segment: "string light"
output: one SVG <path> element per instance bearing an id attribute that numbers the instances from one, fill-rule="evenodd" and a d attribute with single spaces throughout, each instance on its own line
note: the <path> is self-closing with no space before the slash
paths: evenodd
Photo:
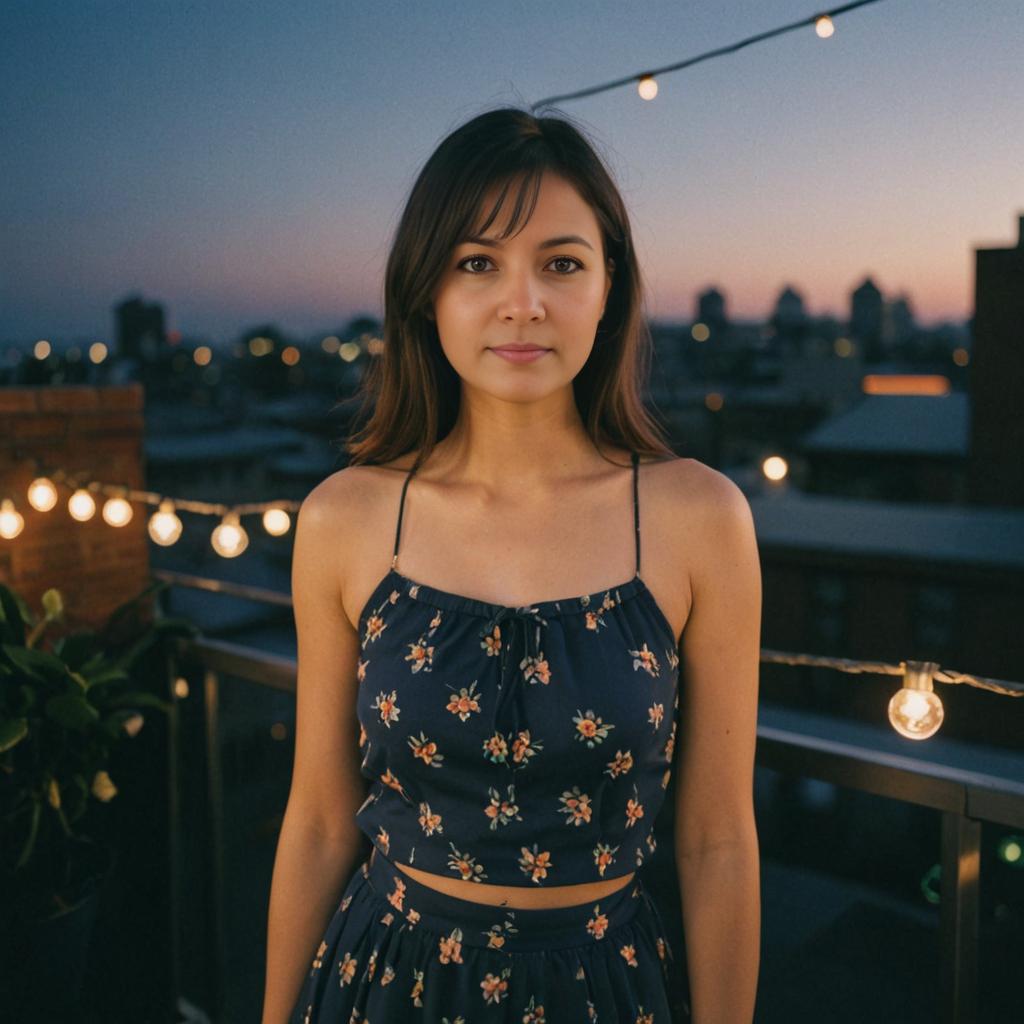
<path id="1" fill-rule="evenodd" d="M 82 522 L 87 521 L 95 514 L 95 502 L 88 490 L 84 488 L 77 488 L 68 500 L 68 512 L 75 519 Z"/>
<path id="2" fill-rule="evenodd" d="M 102 516 L 105 522 L 112 527 L 123 527 L 133 519 L 134 512 L 129 501 L 122 496 L 109 498 L 103 505 Z"/>
<path id="3" fill-rule="evenodd" d="M 278 507 L 274 507 L 264 511 L 262 520 L 263 526 L 267 533 L 272 536 L 282 536 L 290 529 L 291 523 L 291 518 L 285 510 Z"/>
<path id="4" fill-rule="evenodd" d="M 174 510 L 174 503 L 170 500 L 166 499 L 160 502 L 158 510 L 150 518 L 147 525 L 149 535 L 154 542 L 162 546 L 171 546 L 180 538 L 183 528 L 182 522 Z"/>
<path id="5" fill-rule="evenodd" d="M 658 83 L 652 75 L 646 74 L 640 77 L 638 84 L 638 92 L 641 98 L 645 100 L 652 100 L 657 96 L 658 90 Z"/>
<path id="6" fill-rule="evenodd" d="M 736 43 L 709 51 L 685 60 L 650 71 L 626 76 L 595 86 L 589 87 L 570 93 L 549 97 L 532 104 L 531 110 L 536 114 L 541 108 L 584 97 L 636 82 L 641 99 L 650 100 L 656 96 L 658 88 L 655 76 L 686 68 L 703 61 L 734 52 L 744 47 L 784 33 L 812 25 L 817 36 L 822 39 L 830 38 L 835 32 L 833 17 L 880 0 L 854 0 L 854 1 L 824 12 L 820 12 L 774 29 L 748 37 Z"/>
<path id="7" fill-rule="evenodd" d="M 53 508 L 58 499 L 57 489 L 51 480 L 47 478 L 38 478 L 30 484 L 28 491 L 28 500 L 31 506 L 38 511 L 48 511 Z"/>
<path id="8" fill-rule="evenodd" d="M 4 539 L 12 539 L 16 537 L 22 532 L 24 525 L 24 519 L 18 512 L 10 498 L 4 498 L 0 507 L 0 536 Z"/>
<path id="9" fill-rule="evenodd" d="M 925 739 L 933 735 L 941 726 L 944 716 L 943 704 L 933 689 L 932 674 L 938 667 L 937 663 L 928 662 L 919 665 L 915 664 L 906 666 L 903 687 L 893 695 L 888 706 L 888 715 L 890 722 L 896 731 L 907 738 L 916 740 Z"/>
<path id="10" fill-rule="evenodd" d="M 184 527 L 176 511 L 183 510 L 199 514 L 217 516 L 221 522 L 212 532 L 210 540 L 215 552 L 226 558 L 236 558 L 247 549 L 250 537 L 241 523 L 241 515 L 259 514 L 263 528 L 269 536 L 282 537 L 292 528 L 292 514 L 297 512 L 301 503 L 296 501 L 280 501 L 242 504 L 233 506 L 170 497 L 128 487 L 88 479 L 89 473 L 77 473 L 73 480 L 64 470 L 47 467 L 34 457 L 18 450 L 14 457 L 32 462 L 37 474 L 27 488 L 28 504 L 38 512 L 52 511 L 58 500 L 58 483 L 65 484 L 73 490 L 67 504 L 69 514 L 78 521 L 87 521 L 95 515 L 97 505 L 92 493 L 109 495 L 102 507 L 102 518 L 108 525 L 117 528 L 127 525 L 134 516 L 133 502 L 157 507 L 146 523 L 149 537 L 159 546 L 170 547 L 182 537 Z M 25 522 L 12 499 L 6 498 L 0 516 L 0 539 L 12 539 L 21 533 Z"/>
<path id="11" fill-rule="evenodd" d="M 63 469 L 50 470 L 33 457 L 15 451 L 15 458 L 31 459 L 39 473 L 27 488 L 29 504 L 38 511 L 49 511 L 57 505 L 56 480 L 76 488 L 68 504 L 71 514 L 73 501 L 92 508 L 89 519 L 96 509 L 91 490 L 112 495 L 103 507 L 103 520 L 112 526 L 124 526 L 132 517 L 131 501 L 158 507 L 147 521 L 148 534 L 155 544 L 167 547 L 177 542 L 184 532 L 178 509 L 220 518 L 209 539 L 214 550 L 224 558 L 239 557 L 249 546 L 249 535 L 240 522 L 243 515 L 259 513 L 264 530 L 271 536 L 283 536 L 292 526 L 292 513 L 297 513 L 302 502 L 288 500 L 241 504 L 233 506 L 165 496 L 117 485 L 91 481 L 87 488 L 69 482 Z M 903 682 L 888 704 L 889 721 L 900 734 L 911 739 L 925 739 L 936 733 L 944 718 L 943 704 L 934 689 L 934 682 L 967 685 L 1005 696 L 1024 697 L 1024 683 L 990 679 L 941 668 L 934 662 L 901 661 L 898 665 L 761 649 L 760 662 L 825 667 L 845 672 L 901 675 Z M 13 539 L 21 533 L 25 522 L 9 496 L 0 504 L 0 539 Z M 762 467 L 768 477 L 772 477 L 771 460 L 770 456 Z"/>
<path id="12" fill-rule="evenodd" d="M 223 521 L 213 531 L 211 538 L 211 543 L 215 551 L 223 557 L 228 558 L 238 557 L 248 546 L 248 536 L 241 524 L 237 513 L 229 512 L 224 517 Z"/>

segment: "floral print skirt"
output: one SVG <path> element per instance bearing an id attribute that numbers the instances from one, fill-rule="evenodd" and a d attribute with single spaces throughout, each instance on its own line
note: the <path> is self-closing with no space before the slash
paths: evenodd
<path id="1" fill-rule="evenodd" d="M 387 1024 L 415 1022 L 434 1024 L 485 1024 L 499 1021 L 520 1024 L 674 1024 L 691 1021 L 682 978 L 654 903 L 638 874 L 621 888 L 596 901 L 556 908 L 516 909 L 463 900 L 418 883 L 376 850 L 354 873 L 320 943 L 289 1020 L 291 1024 Z"/>

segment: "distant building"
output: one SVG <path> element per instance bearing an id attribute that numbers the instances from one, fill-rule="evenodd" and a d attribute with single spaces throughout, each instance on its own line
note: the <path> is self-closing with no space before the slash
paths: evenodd
<path id="1" fill-rule="evenodd" d="M 851 295 L 850 333 L 862 348 L 864 355 L 864 361 L 868 363 L 881 361 L 884 357 L 882 346 L 883 304 L 882 294 L 869 276 Z"/>
<path id="2" fill-rule="evenodd" d="M 761 643 L 771 649 L 894 662 L 904 659 L 933 660 L 946 668 L 1006 679 L 1018 679 L 1024 655 L 1024 634 L 1019 627 L 1024 608 L 1024 509 L 889 502 L 804 494 L 791 489 L 750 495 L 763 573 L 764 605 Z M 762 665 L 762 701 L 871 723 L 886 731 L 886 702 L 899 685 L 896 679 Z M 965 686 L 937 686 L 948 713 L 941 740 L 956 738 L 1019 751 L 1024 719 L 1024 701 L 979 693 Z"/>
<path id="3" fill-rule="evenodd" d="M 117 353 L 120 358 L 131 358 L 143 363 L 152 362 L 166 347 L 167 341 L 163 306 L 158 303 L 146 304 L 138 295 L 124 301 L 115 307 L 117 343 Z"/>
<path id="4" fill-rule="evenodd" d="M 808 325 L 808 320 L 802 296 L 792 287 L 787 286 L 781 293 L 770 321 L 775 333 L 773 337 L 773 348 L 787 355 L 802 355 L 804 341 Z"/>
<path id="5" fill-rule="evenodd" d="M 902 294 L 889 301 L 884 303 L 882 329 L 882 346 L 885 351 L 891 352 L 903 349 L 916 333 L 916 326 L 908 295 Z"/>
<path id="6" fill-rule="evenodd" d="M 229 494 L 233 500 L 265 500 L 270 487 L 269 476 L 273 460 L 283 455 L 301 453 L 311 446 L 311 438 L 299 431 L 283 427 L 263 427 L 246 424 L 238 426 L 221 426 L 220 413 L 190 409 L 184 425 L 179 414 L 177 426 L 164 434 L 152 431 L 153 421 L 149 421 L 144 445 L 148 485 L 160 493 L 183 494 L 200 500 L 221 501 Z M 318 447 L 326 449 L 326 441 Z"/>
<path id="7" fill-rule="evenodd" d="M 1019 214 L 1019 236 L 1016 248 L 975 249 L 975 310 L 969 375 L 972 404 L 970 428 L 970 467 L 969 500 L 983 504 L 1024 505 L 1024 420 L 1020 415 L 1024 399 L 1024 336 L 1021 325 L 1024 321 L 1024 214 Z"/>
<path id="8" fill-rule="evenodd" d="M 697 309 L 697 320 L 707 326 L 711 332 L 710 340 L 714 341 L 727 330 L 728 324 L 724 295 L 717 289 L 713 287 L 703 292 L 698 296 Z"/>
<path id="9" fill-rule="evenodd" d="M 916 501 L 942 504 L 966 500 L 970 397 L 961 391 L 939 396 L 915 395 L 866 395 L 847 410 L 828 419 L 803 437 L 800 445 L 807 464 L 806 490 L 813 493 L 877 499 L 881 501 Z"/>

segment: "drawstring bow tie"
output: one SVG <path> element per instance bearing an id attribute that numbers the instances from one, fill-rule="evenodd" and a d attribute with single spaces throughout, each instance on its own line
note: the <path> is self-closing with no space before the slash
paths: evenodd
<path id="1" fill-rule="evenodd" d="M 488 621 L 480 634 L 481 638 L 493 635 L 495 627 L 499 628 L 500 655 L 498 692 L 492 718 L 492 734 L 499 732 L 514 742 L 525 720 L 525 708 L 521 707 L 521 691 L 530 661 L 539 657 L 541 646 L 541 628 L 548 624 L 536 607 L 520 606 L 515 608 L 503 607 Z M 512 715 L 511 729 L 499 729 L 499 720 L 505 704 L 510 704 Z M 512 772 L 511 746 L 505 758 L 506 767 Z M 516 650 L 521 650 L 521 656 L 517 661 Z"/>

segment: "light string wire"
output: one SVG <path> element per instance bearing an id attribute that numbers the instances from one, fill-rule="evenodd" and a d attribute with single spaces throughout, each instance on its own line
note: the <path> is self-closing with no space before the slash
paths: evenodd
<path id="1" fill-rule="evenodd" d="M 820 11 L 810 16 L 777 28 L 751 36 L 736 43 L 705 52 L 694 57 L 658 68 L 625 76 L 606 83 L 539 100 L 530 107 L 535 115 L 541 108 L 567 101 L 585 97 L 681 69 L 733 52 L 757 42 L 816 23 L 823 17 L 832 18 L 868 4 L 879 2 L 879 0 L 857 0 L 826 11 Z"/>
<path id="2" fill-rule="evenodd" d="M 49 468 L 34 456 L 26 456 L 34 464 L 36 473 L 74 489 L 84 485 L 89 490 L 159 507 L 164 502 L 171 502 L 175 508 L 199 514 L 222 517 L 231 511 L 238 515 L 258 514 L 274 508 L 298 513 L 301 502 L 293 500 L 245 503 L 230 505 L 174 497 L 120 485 L 90 480 L 91 472 L 87 470 L 71 472 Z M 922 663 L 909 661 L 898 664 L 761 649 L 760 662 L 826 668 L 848 673 L 867 673 L 881 675 L 906 676 L 908 666 L 916 666 Z M 951 669 L 940 669 L 936 663 L 929 663 L 931 679 L 950 685 L 965 685 L 1008 697 L 1024 697 L 1024 683 L 978 676 Z"/>
<path id="3" fill-rule="evenodd" d="M 763 648 L 760 653 L 760 661 L 767 663 L 821 667 L 849 673 L 866 673 L 904 676 L 908 665 L 921 664 L 910 661 L 895 665 L 889 663 L 804 654 L 794 654 Z M 932 680 L 953 685 L 965 685 L 1012 697 L 1024 697 L 1024 682 L 1009 681 L 977 676 L 950 669 L 940 669 L 936 668 L 932 673 Z"/>

